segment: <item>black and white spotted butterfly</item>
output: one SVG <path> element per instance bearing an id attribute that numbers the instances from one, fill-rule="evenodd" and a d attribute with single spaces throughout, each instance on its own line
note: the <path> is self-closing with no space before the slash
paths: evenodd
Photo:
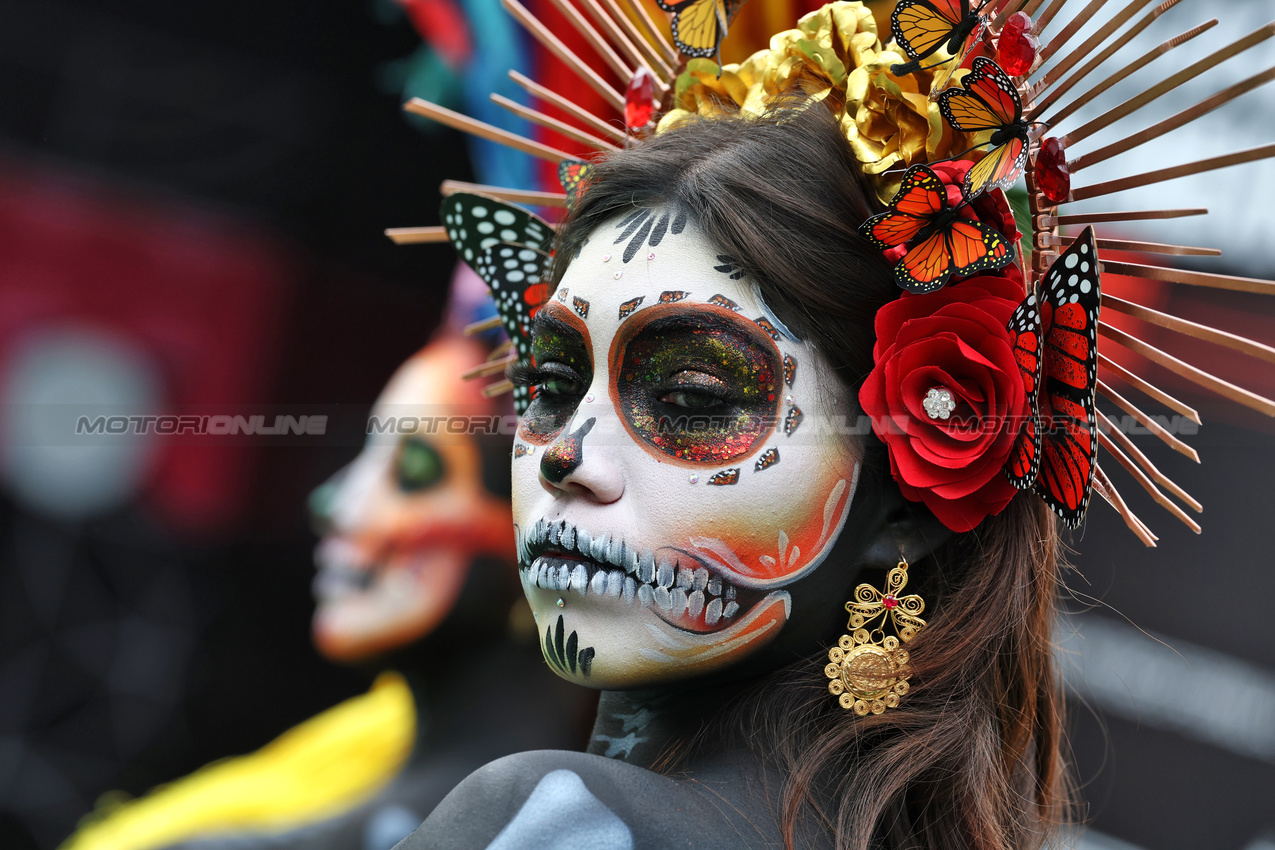
<path id="1" fill-rule="evenodd" d="M 480 195 L 457 193 L 444 199 L 441 216 L 450 239 L 459 254 L 490 287 L 495 301 L 498 314 L 519 358 L 526 359 L 530 357 L 530 320 L 550 296 L 548 280 L 553 230 L 548 223 L 523 209 Z M 518 386 L 514 392 L 515 411 L 521 414 L 530 401 L 527 388 Z"/>

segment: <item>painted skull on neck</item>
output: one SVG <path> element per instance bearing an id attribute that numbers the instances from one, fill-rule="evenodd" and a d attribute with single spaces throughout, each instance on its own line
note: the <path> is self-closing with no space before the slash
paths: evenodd
<path id="1" fill-rule="evenodd" d="M 598 227 L 567 270 L 556 292 L 534 321 L 533 364 L 526 378 L 534 398 L 520 425 L 513 459 L 514 507 L 521 577 L 544 643 L 546 659 L 563 675 L 599 688 L 626 688 L 703 675 L 734 664 L 772 642 L 789 620 L 791 584 L 817 568 L 832 548 L 849 513 L 859 470 L 860 452 L 843 430 L 850 401 L 821 354 L 788 333 L 732 259 L 719 253 L 682 214 L 641 209 Z"/>

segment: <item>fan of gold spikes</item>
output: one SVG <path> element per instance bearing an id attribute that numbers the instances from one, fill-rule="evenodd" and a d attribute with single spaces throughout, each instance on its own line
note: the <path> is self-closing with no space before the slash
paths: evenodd
<path id="1" fill-rule="evenodd" d="M 1079 127 L 1071 127 L 1082 106 L 1103 106 L 1103 96 L 1117 84 L 1215 26 L 1217 19 L 1206 21 L 1130 60 L 1121 50 L 1180 0 L 1165 0 L 1149 10 L 1152 0 L 1119 3 L 1091 0 L 1060 27 L 1050 27 L 1069 0 L 1010 0 L 1001 3 L 981 38 L 992 51 L 1005 24 L 1016 11 L 1032 17 L 1032 32 L 1043 44 L 1027 73 L 1014 79 L 1023 103 L 1024 120 L 1041 123 L 1033 127 L 1025 176 L 1033 231 L 1028 271 L 1034 285 L 1072 239 L 1059 231 L 1064 227 L 1197 216 L 1208 212 L 1201 208 L 1066 213 L 1068 204 L 1275 156 L 1274 144 L 1130 174 L 1117 179 L 1074 187 L 1064 201 L 1052 202 L 1039 189 L 1035 165 L 1042 136 L 1054 135 L 1068 154 L 1067 169 L 1074 176 L 1095 164 L 1130 152 L 1275 78 L 1275 68 L 1265 69 L 1175 114 L 1098 149 L 1076 152 L 1096 132 L 1141 110 L 1221 62 L 1265 42 L 1275 34 L 1275 21 L 1161 78 L 1143 92 L 1111 106 Z M 491 99 L 515 114 L 596 151 L 613 151 L 633 142 L 620 118 L 625 106 L 621 90 L 641 68 L 651 73 L 664 110 L 671 106 L 673 84 L 687 62 L 662 33 L 641 0 L 550 0 L 609 70 L 610 81 L 573 52 L 517 0 L 502 0 L 504 8 L 542 45 L 571 68 L 582 83 L 598 93 L 614 113 L 599 117 L 579 107 L 568 92 L 555 92 L 512 70 L 509 76 L 531 96 L 562 111 L 574 121 L 573 125 L 494 94 Z M 1162 473 L 1105 414 L 1096 412 L 1100 447 L 1163 507 L 1198 534 L 1200 527 L 1182 506 L 1200 513 L 1202 505 Z M 1162 407 L 1200 424 L 1198 411 L 1100 352 L 1097 393 L 1176 451 L 1199 463 L 1197 453 L 1111 384 L 1115 378 Z M 1274 401 L 1213 375 L 1104 321 L 1098 333 L 1107 342 L 1140 356 L 1210 392 L 1274 418 Z M 1275 364 L 1275 348 L 1105 293 L 1102 306 L 1178 334 L 1228 348 L 1261 363 Z M 1275 282 L 1143 263 L 1103 260 L 1102 271 L 1171 284 L 1275 295 Z M 573 158 L 570 154 L 420 99 L 411 99 L 405 110 L 554 163 Z M 518 204 L 562 207 L 566 194 L 445 181 L 441 193 L 471 192 Z M 1095 470 L 1094 488 L 1146 545 L 1155 546 L 1156 536 L 1128 507 L 1101 464 Z M 1097 248 L 1166 256 L 1220 256 L 1216 248 L 1097 238 Z M 447 241 L 442 227 L 387 229 L 386 234 L 399 243 Z M 470 376 L 498 375 L 512 358 L 506 345 Z M 486 387 L 490 395 L 509 390 L 509 383 L 501 380 Z M 1097 27 L 1081 44 L 1073 44 L 1091 20 Z M 475 331 L 496 325 L 495 321 L 471 328 Z"/>

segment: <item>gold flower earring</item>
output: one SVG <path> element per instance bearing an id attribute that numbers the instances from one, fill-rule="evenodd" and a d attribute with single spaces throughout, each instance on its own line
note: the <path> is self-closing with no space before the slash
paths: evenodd
<path id="1" fill-rule="evenodd" d="M 837 646 L 829 650 L 825 673 L 830 680 L 828 687 L 843 709 L 854 710 L 857 715 L 878 714 L 896 706 L 909 689 L 909 654 L 899 643 L 909 641 L 927 624 L 919 616 L 926 606 L 919 595 L 900 596 L 899 592 L 906 586 L 908 563 L 901 552 L 899 562 L 887 575 L 884 592 L 866 583 L 858 585 L 851 601 L 845 606 L 850 615 L 847 634 L 840 636 Z M 883 632 L 888 620 L 895 634 L 886 636 Z M 879 618 L 884 618 L 870 629 L 866 626 Z"/>

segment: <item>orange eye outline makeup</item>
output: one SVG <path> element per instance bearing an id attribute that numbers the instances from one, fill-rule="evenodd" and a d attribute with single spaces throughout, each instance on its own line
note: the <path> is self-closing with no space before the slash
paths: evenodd
<path id="1" fill-rule="evenodd" d="M 782 354 L 773 340 L 760 327 L 731 310 L 714 304 L 682 302 L 653 305 L 626 319 L 617 331 L 608 354 L 610 398 L 629 436 L 656 460 L 693 468 L 718 467 L 739 462 L 760 451 L 778 421 L 783 379 Z M 663 407 L 662 396 L 675 391 L 710 392 L 718 385 L 729 386 L 732 394 L 712 409 Z"/>

